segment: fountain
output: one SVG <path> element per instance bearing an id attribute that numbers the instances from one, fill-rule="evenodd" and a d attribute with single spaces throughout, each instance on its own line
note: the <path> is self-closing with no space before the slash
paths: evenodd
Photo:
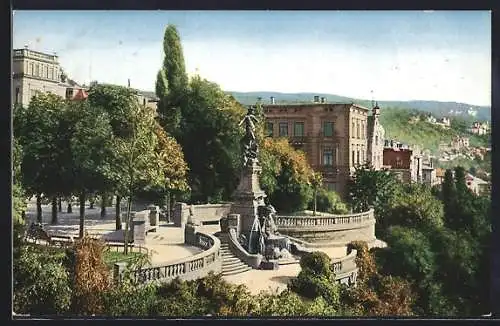
<path id="1" fill-rule="evenodd" d="M 266 194 L 260 187 L 259 177 L 261 170 L 258 160 L 258 146 L 255 135 L 255 125 L 258 121 L 254 114 L 255 110 L 253 106 L 250 106 L 246 115 L 239 125 L 245 124 L 246 133 L 243 139 L 243 146 L 244 150 L 243 157 L 243 169 L 239 185 L 233 195 L 233 202 L 229 216 L 221 220 L 221 227 L 226 228 L 230 217 L 240 216 L 235 226 L 237 238 L 240 244 L 249 254 L 255 254 L 262 255 L 263 259 L 260 268 L 267 269 L 278 269 L 278 258 L 290 258 L 290 242 L 287 237 L 279 234 L 274 222 L 274 218 L 276 211 L 272 205 L 265 203 Z"/>

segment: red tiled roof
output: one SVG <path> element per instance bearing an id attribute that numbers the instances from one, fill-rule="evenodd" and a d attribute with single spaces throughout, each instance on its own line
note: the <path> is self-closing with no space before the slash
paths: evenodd
<path id="1" fill-rule="evenodd" d="M 77 93 L 74 95 L 73 100 L 82 100 L 87 98 L 88 96 L 87 92 L 85 90 L 81 89 L 79 89 Z"/>

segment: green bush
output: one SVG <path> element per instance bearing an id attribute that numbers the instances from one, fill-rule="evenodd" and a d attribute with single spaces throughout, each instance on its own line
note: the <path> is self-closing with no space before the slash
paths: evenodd
<path id="1" fill-rule="evenodd" d="M 331 260 L 324 252 L 314 252 L 310 254 L 306 254 L 301 258 L 300 265 L 302 269 L 297 278 L 291 280 L 289 284 L 289 289 L 305 297 L 313 299 L 321 296 L 329 305 L 338 305 L 340 296 L 340 286 L 335 281 L 331 266 Z"/>
<path id="2" fill-rule="evenodd" d="M 348 210 L 347 205 L 343 203 L 340 197 L 337 192 L 331 191 L 323 188 L 319 188 L 317 192 L 316 199 L 316 207 L 318 212 L 325 212 L 335 214 L 347 214 Z M 314 209 L 314 198 L 309 204 L 308 208 L 311 210 Z"/>
<path id="3" fill-rule="evenodd" d="M 33 315 L 43 315 L 62 314 L 68 311 L 71 301 L 71 291 L 68 273 L 62 265 L 60 260 L 49 255 L 35 252 L 28 247 L 20 248 L 19 256 L 14 263 L 14 283 L 13 308 L 16 313 L 25 313 Z"/>

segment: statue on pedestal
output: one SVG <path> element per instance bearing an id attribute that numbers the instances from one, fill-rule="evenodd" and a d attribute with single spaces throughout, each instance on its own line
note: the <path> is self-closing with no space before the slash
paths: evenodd
<path id="1" fill-rule="evenodd" d="M 255 134 L 255 124 L 259 121 L 254 114 L 255 110 L 253 106 L 249 106 L 248 111 L 244 118 L 239 124 L 240 127 L 245 122 L 245 127 L 246 135 L 245 133 L 243 148 L 244 146 L 244 157 L 243 155 L 244 162 L 244 166 L 251 166 L 253 163 L 258 161 L 257 157 L 258 155 L 258 147 Z"/>

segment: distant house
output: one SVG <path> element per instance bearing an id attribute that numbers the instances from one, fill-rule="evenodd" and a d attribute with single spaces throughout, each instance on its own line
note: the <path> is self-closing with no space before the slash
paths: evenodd
<path id="1" fill-rule="evenodd" d="M 475 123 L 474 121 L 469 131 L 472 133 L 478 135 L 483 135 L 488 134 L 488 133 L 490 129 L 489 124 L 486 122 L 482 123 L 477 121 Z"/>
<path id="2" fill-rule="evenodd" d="M 422 181 L 423 183 L 428 185 L 429 186 L 433 186 L 438 184 L 438 181 L 436 175 L 436 169 L 430 165 L 423 165 L 422 170 Z"/>
<path id="3" fill-rule="evenodd" d="M 429 115 L 426 120 L 428 122 L 433 124 L 437 122 L 436 118 L 434 116 L 430 115 Z"/>
<path id="4" fill-rule="evenodd" d="M 395 173 L 401 181 L 409 183 L 412 182 L 419 182 L 422 178 L 422 158 L 421 151 L 417 148 L 412 150 L 408 145 L 392 140 L 386 140 L 383 152 L 383 167 L 390 170 Z"/>
<path id="5" fill-rule="evenodd" d="M 466 182 L 467 186 L 471 191 L 477 195 L 485 195 L 490 193 L 491 191 L 490 184 L 486 181 L 474 176 L 470 174 L 466 174 Z"/>
<path id="6" fill-rule="evenodd" d="M 435 124 L 440 126 L 444 128 L 449 128 L 451 126 L 451 122 L 449 118 L 445 117 L 444 117 L 436 121 Z"/>
<path id="7" fill-rule="evenodd" d="M 446 170 L 442 168 L 436 168 L 435 172 L 436 176 L 436 183 L 438 184 L 442 184 L 444 182 L 444 178 Z"/>

